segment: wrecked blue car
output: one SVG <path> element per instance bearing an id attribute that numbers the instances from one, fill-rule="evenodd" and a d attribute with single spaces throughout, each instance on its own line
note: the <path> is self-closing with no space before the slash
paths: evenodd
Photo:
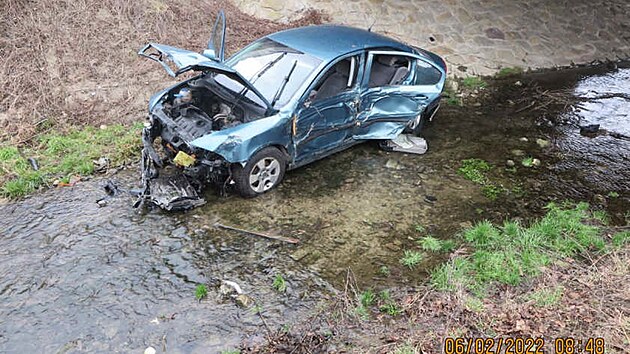
<path id="1" fill-rule="evenodd" d="M 139 51 L 140 55 L 160 63 L 172 77 L 194 70 L 199 74 L 162 91 L 152 97 L 149 103 L 149 116 L 143 132 L 143 187 L 139 202 L 149 201 L 165 209 L 186 209 L 204 203 L 197 193 L 208 184 L 218 185 L 223 192 L 230 187 L 248 198 L 267 192 L 279 184 L 286 172 L 368 140 L 391 140 L 403 133 L 418 134 L 424 122 L 431 119 L 437 110 L 446 75 L 446 63 L 435 54 L 362 29 L 332 25 L 311 26 L 286 30 L 260 38 L 224 61 L 225 17 L 221 11 L 214 25 L 214 30 L 206 50 L 201 54 L 151 42 Z"/>

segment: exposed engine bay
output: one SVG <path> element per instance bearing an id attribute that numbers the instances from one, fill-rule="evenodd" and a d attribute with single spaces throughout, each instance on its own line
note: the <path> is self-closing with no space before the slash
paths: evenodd
<path id="1" fill-rule="evenodd" d="M 263 117 L 265 110 L 244 98 L 242 91 L 236 98 L 231 97 L 225 92 L 221 92 L 212 75 L 204 75 L 166 93 L 152 109 L 143 130 L 142 174 L 143 186 L 136 206 L 148 201 L 166 210 L 184 210 L 196 207 L 206 202 L 198 195 L 206 185 L 213 184 L 219 187 L 223 194 L 231 177 L 231 165 L 218 154 L 192 146 L 190 142 L 216 131 L 227 129 Z M 185 178 L 175 177 L 179 174 Z"/>

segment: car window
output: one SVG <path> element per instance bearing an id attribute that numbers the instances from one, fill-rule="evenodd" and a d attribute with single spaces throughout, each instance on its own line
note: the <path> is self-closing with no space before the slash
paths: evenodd
<path id="1" fill-rule="evenodd" d="M 397 55 L 376 54 L 372 56 L 371 69 L 370 69 L 368 85 L 370 88 L 375 87 L 394 85 L 400 85 L 409 75 L 411 67 L 410 63 L 411 59 L 407 56 Z"/>
<path id="2" fill-rule="evenodd" d="M 436 84 L 440 81 L 442 77 L 442 73 L 438 69 L 427 63 L 421 60 L 416 60 L 415 71 L 415 80 L 414 78 L 415 85 L 432 85 Z"/>
<path id="3" fill-rule="evenodd" d="M 360 56 L 356 56 L 345 58 L 341 60 L 334 65 L 321 77 L 316 85 L 309 95 L 311 101 L 319 101 L 336 95 L 342 92 L 352 89 L 356 84 L 358 73 L 359 62 Z"/>
<path id="4" fill-rule="evenodd" d="M 267 38 L 265 38 L 247 47 L 229 59 L 225 64 L 236 70 L 246 79 L 250 81 L 257 90 L 271 103 L 276 99 L 274 108 L 279 108 L 283 106 L 289 101 L 304 82 L 319 65 L 322 60 Z"/>

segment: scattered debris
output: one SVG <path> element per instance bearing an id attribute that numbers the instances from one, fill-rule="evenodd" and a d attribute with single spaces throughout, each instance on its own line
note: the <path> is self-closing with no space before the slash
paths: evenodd
<path id="1" fill-rule="evenodd" d="M 299 240 L 294 238 L 282 237 L 284 236 L 271 235 L 259 232 L 251 231 L 238 228 L 221 224 L 217 222 L 214 225 L 215 227 L 232 231 L 243 233 L 249 235 L 257 236 L 285 242 L 293 244 L 298 244 Z"/>
<path id="2" fill-rule="evenodd" d="M 387 140 L 380 144 L 381 148 L 386 151 L 392 151 L 408 153 L 417 154 L 424 154 L 428 150 L 428 146 L 426 141 L 424 138 L 415 136 L 410 134 L 399 134 L 396 138 L 391 140 Z"/>
<path id="3" fill-rule="evenodd" d="M 28 157 L 28 162 L 29 162 L 31 167 L 34 171 L 38 171 L 39 170 L 39 166 L 36 159 L 32 157 L 30 157 L 29 159 Z"/>
<path id="4" fill-rule="evenodd" d="M 220 292 L 225 295 L 229 295 L 230 293 L 234 292 L 237 294 L 243 294 L 243 292 L 240 286 L 235 282 L 227 280 L 222 280 L 222 283 L 220 287 Z"/>

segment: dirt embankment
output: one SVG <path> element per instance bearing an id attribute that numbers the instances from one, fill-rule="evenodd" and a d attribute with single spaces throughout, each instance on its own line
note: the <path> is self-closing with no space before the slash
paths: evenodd
<path id="1" fill-rule="evenodd" d="M 322 16 L 316 12 L 306 12 L 302 18 L 289 24 L 282 24 L 250 17 L 236 8 L 229 1 L 213 0 L 203 1 L 127 0 L 5 0 L 0 3 L 0 111 L 0 141 L 14 144 L 26 142 L 35 134 L 53 129 L 62 131 L 75 126 L 109 124 L 113 122 L 126 124 L 142 118 L 148 97 L 157 90 L 169 83 L 169 78 L 159 66 L 138 57 L 136 53 L 141 46 L 151 41 L 201 51 L 209 38 L 216 13 L 221 9 L 225 10 L 227 21 L 227 53 L 232 52 L 259 37 L 286 28 L 323 22 Z"/>

